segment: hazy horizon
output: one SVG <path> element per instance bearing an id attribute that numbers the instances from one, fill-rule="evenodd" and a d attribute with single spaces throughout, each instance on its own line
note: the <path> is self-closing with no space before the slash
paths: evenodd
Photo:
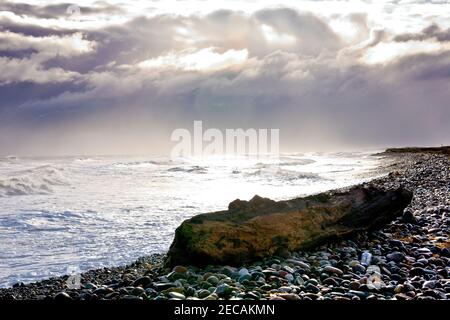
<path id="1" fill-rule="evenodd" d="M 207 128 L 280 129 L 280 152 L 337 151 L 409 146 L 437 146 L 450 144 L 450 1 L 271 1 L 254 0 L 190 1 L 79 1 L 75 4 L 49 0 L 26 1 L 7 0 L 0 3 L 0 155 L 36 156 L 169 154 L 172 145 L 170 133 L 177 128 L 192 130 L 193 120 L 202 120 Z"/>

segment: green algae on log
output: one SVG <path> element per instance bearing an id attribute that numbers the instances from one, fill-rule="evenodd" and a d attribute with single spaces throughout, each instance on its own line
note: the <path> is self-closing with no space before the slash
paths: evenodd
<path id="1" fill-rule="evenodd" d="M 232 265 L 240 265 L 244 263 L 262 259 L 275 255 L 281 255 L 297 250 L 308 249 L 326 242 L 348 236 L 356 232 L 380 227 L 391 221 L 402 212 L 412 199 L 412 193 L 402 188 L 386 190 L 372 186 L 361 185 L 346 189 L 336 190 L 306 197 L 283 201 L 276 201 L 256 196 L 249 201 L 236 200 L 230 203 L 228 210 L 224 211 L 201 214 L 185 221 L 176 229 L 174 240 L 169 250 L 165 263 L 167 267 L 178 265 L 187 265 L 204 266 L 209 264 Z"/>

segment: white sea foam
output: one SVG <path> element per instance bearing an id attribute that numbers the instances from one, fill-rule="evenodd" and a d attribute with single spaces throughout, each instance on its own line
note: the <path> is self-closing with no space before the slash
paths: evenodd
<path id="1" fill-rule="evenodd" d="M 48 194 L 53 192 L 53 186 L 68 185 L 62 174 L 63 169 L 50 166 L 41 166 L 34 168 L 11 173 L 7 176 L 0 177 L 0 197 L 15 196 L 21 195 Z"/>

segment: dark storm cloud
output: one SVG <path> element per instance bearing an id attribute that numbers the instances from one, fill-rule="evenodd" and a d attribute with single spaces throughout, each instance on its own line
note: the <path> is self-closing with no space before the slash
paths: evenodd
<path id="1" fill-rule="evenodd" d="M 62 36 L 66 35 L 71 34 L 78 31 L 77 29 L 57 29 L 49 27 L 45 27 L 29 23 L 18 23 L 6 17 L 0 17 L 0 31 L 8 31 L 36 37 L 42 37 L 54 35 L 58 36 Z"/>
<path id="2" fill-rule="evenodd" d="M 0 49 L 0 56 L 5 57 L 16 59 L 20 59 L 29 58 L 32 57 L 30 56 L 37 53 L 37 50 L 33 49 L 14 50 L 10 49 Z M 2 39 L 0 39 L 0 47 L 2 43 Z"/>
<path id="3" fill-rule="evenodd" d="M 68 8 L 76 4 L 77 3 L 61 3 L 41 6 L 37 5 L 33 5 L 26 3 L 14 3 L 5 1 L 0 3 L 0 11 L 8 11 L 20 16 L 27 16 L 48 19 L 55 19 L 59 17 L 68 15 Z M 110 14 L 116 14 L 124 12 L 121 7 L 112 5 L 104 4 L 98 7 L 78 6 L 81 11 L 83 15 Z"/>
<path id="4" fill-rule="evenodd" d="M 419 33 L 409 33 L 398 35 L 393 39 L 398 42 L 415 41 L 422 41 L 430 39 L 434 39 L 441 42 L 445 42 L 450 41 L 450 29 L 442 30 L 439 26 L 435 24 L 431 24 L 431 25 L 425 28 Z"/>
<path id="5" fill-rule="evenodd" d="M 354 34 L 351 41 L 332 28 L 330 21 L 321 16 L 288 8 L 274 8 L 245 13 L 238 10 L 219 10 L 206 14 L 179 15 L 171 14 L 132 17 L 128 21 L 96 27 L 70 24 L 51 27 L 40 26 L 25 16 L 49 19 L 65 14 L 66 4 L 48 6 L 10 5 L 8 10 L 20 16 L 0 16 L 0 148 L 5 153 L 35 151 L 48 144 L 65 152 L 84 152 L 83 143 L 91 133 L 90 147 L 108 145 L 109 151 L 120 152 L 121 146 L 130 144 L 150 147 L 146 139 L 138 140 L 138 136 L 158 138 L 167 146 L 171 130 L 179 126 L 190 127 L 193 120 L 204 120 L 207 125 L 220 128 L 251 127 L 282 129 L 282 144 L 291 148 L 318 146 L 325 148 L 334 146 L 449 143 L 450 51 L 446 46 L 448 30 L 437 25 L 432 25 L 418 33 L 394 35 L 388 30 L 372 26 L 367 13 L 334 14 L 331 18 L 350 25 Z M 384 63 L 370 64 L 364 61 L 365 54 L 380 45 L 406 43 L 410 41 L 421 41 L 444 46 L 435 52 L 402 55 Z M 228 53 L 229 66 L 209 69 L 202 67 L 203 60 L 220 58 Z M 104 13 L 115 8 L 106 5 L 94 7 Z M 83 13 L 90 14 L 88 8 L 81 8 Z M 124 136 L 136 139 L 130 142 Z"/>
<path id="6" fill-rule="evenodd" d="M 248 49 L 250 54 L 262 57 L 274 51 L 273 45 L 265 37 L 261 29 L 261 25 L 271 26 L 280 33 L 292 36 L 294 42 L 286 44 L 276 44 L 287 52 L 300 52 L 304 54 L 317 54 L 329 50 L 336 50 L 342 46 L 340 39 L 322 20 L 310 14 L 300 14 L 291 9 L 278 9 L 261 11 L 249 17 L 241 12 L 234 12 L 227 10 L 220 10 L 201 17 L 196 16 L 184 17 L 163 15 L 150 18 L 144 17 L 138 17 L 122 25 L 116 25 L 99 30 L 85 32 L 85 38 L 97 44 L 96 51 L 89 55 L 77 59 L 60 57 L 56 57 L 46 62 L 46 66 L 59 66 L 73 71 L 84 72 L 112 63 L 119 64 L 132 64 L 149 58 L 156 57 L 168 51 L 184 50 L 190 35 L 178 33 L 180 29 L 190 30 L 194 35 L 201 35 L 202 39 L 195 42 L 196 48 L 221 47 L 219 48 Z"/>
<path id="7" fill-rule="evenodd" d="M 450 78 L 450 51 L 446 51 L 436 55 L 419 54 L 403 58 L 397 65 L 396 72 L 407 74 L 410 79 L 413 80 L 425 82 L 435 81 L 433 82 L 436 86 L 436 81 L 442 82 L 442 84 L 448 85 Z"/>

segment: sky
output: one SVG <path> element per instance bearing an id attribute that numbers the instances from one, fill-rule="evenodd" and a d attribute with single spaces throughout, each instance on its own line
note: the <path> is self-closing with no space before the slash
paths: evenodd
<path id="1" fill-rule="evenodd" d="M 192 129 L 194 120 L 202 120 L 204 128 L 269 128 L 280 129 L 280 147 L 282 151 L 317 151 L 379 148 L 391 146 L 450 144 L 450 0 L 328 1 L 219 0 L 215 1 L 166 0 L 162 1 L 86 0 L 74 3 L 45 0 L 0 0 L 0 155 L 140 154 L 169 152 L 171 147 L 170 134 L 176 128 Z"/>

